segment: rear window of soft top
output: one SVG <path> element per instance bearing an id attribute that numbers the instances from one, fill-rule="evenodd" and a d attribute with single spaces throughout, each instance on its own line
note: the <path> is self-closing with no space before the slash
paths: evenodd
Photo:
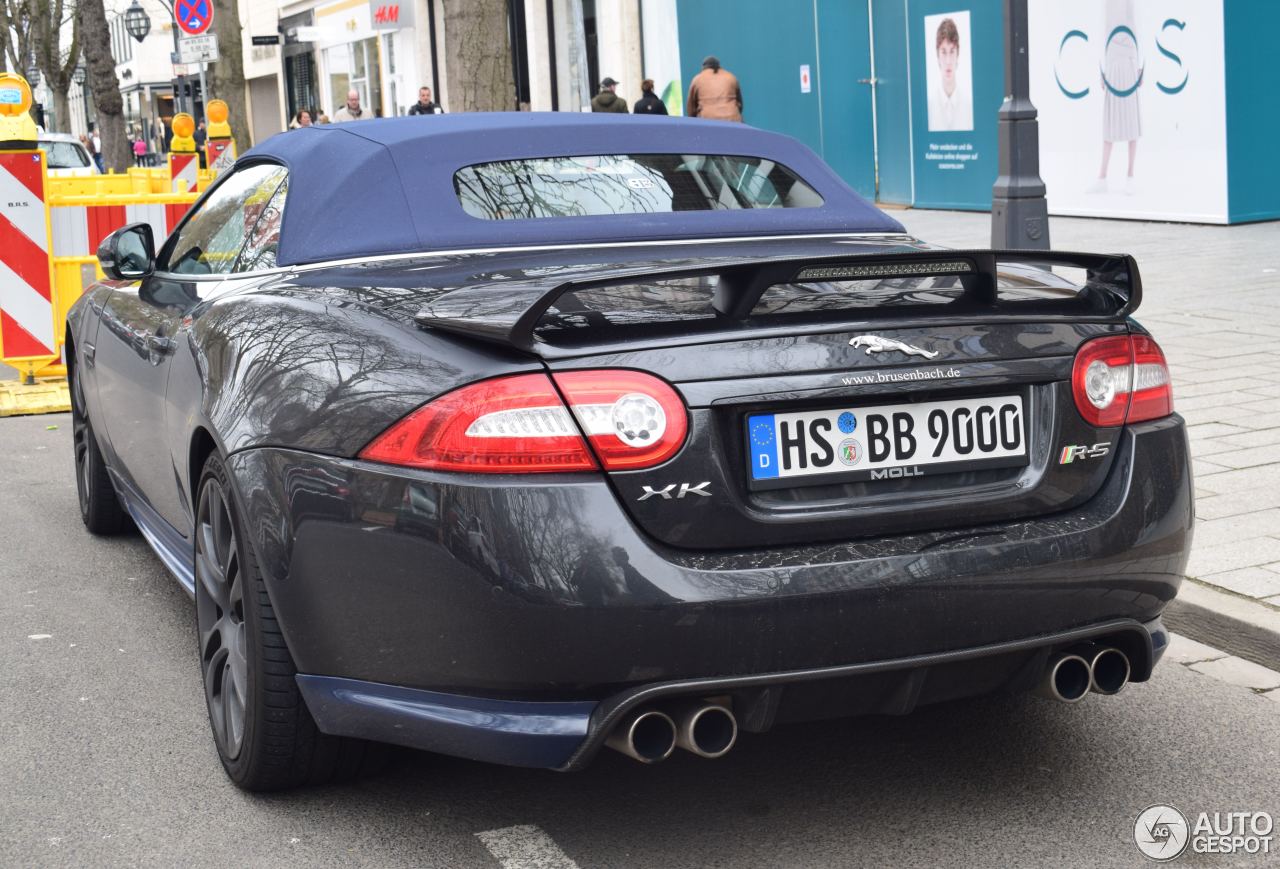
<path id="1" fill-rule="evenodd" d="M 465 167 L 454 174 L 454 187 L 463 209 L 473 217 L 490 220 L 508 220 L 582 216 L 785 208 L 813 208 L 824 204 L 820 195 L 790 169 L 775 161 L 758 157 L 691 154 L 615 154 L 607 155 L 549 157 L 491 162 Z"/>

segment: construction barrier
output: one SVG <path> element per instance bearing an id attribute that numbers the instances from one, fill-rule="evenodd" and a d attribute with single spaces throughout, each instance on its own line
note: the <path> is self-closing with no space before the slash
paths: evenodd
<path id="1" fill-rule="evenodd" d="M 89 285 L 103 277 L 96 258 L 97 247 L 110 233 L 130 223 L 149 223 L 157 240 L 164 240 L 198 197 L 198 193 L 66 194 L 57 192 L 64 189 L 84 190 L 83 178 L 45 178 L 42 173 L 27 171 L 25 178 L 40 192 L 31 196 L 39 215 L 25 219 L 23 237 L 12 242 L 0 231 L 0 262 L 13 261 L 12 275 L 0 264 L 0 361 L 18 369 L 24 380 L 65 375 L 62 325 L 69 309 Z M 33 159 L 29 152 L 0 152 L 0 196 L 17 181 L 10 169 L 15 160 Z M 24 212 L 12 208 L 13 198 L 6 199 L 0 227 L 13 227 L 8 219 Z M 40 260 L 50 276 L 41 281 Z"/>
<path id="2" fill-rule="evenodd" d="M 178 148 L 164 167 L 134 167 L 123 173 L 65 177 L 48 175 L 44 154 L 35 147 L 35 125 L 29 122 L 30 91 L 22 77 L 0 72 L 0 361 L 18 369 L 24 387 L 7 380 L 0 388 L 0 415 L 65 410 L 65 379 L 64 325 L 67 312 L 88 286 L 103 277 L 95 254 L 99 245 L 112 232 L 130 223 L 149 223 L 159 246 L 179 222 L 217 173 L 201 168 L 193 148 Z M 61 395 L 56 401 L 45 397 L 51 390 Z"/>
<path id="3" fill-rule="evenodd" d="M 54 285 L 52 273 L 50 216 L 47 200 L 47 181 L 44 154 L 37 150 L 11 150 L 0 152 L 0 203 L 5 204 L 0 216 L 0 353 L 7 364 L 27 370 L 30 375 L 60 359 L 52 312 Z"/>

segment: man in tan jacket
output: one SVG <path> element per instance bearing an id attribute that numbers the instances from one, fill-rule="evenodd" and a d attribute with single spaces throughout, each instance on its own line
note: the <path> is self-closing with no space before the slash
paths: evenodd
<path id="1" fill-rule="evenodd" d="M 686 114 L 691 117 L 741 122 L 743 101 L 738 80 L 730 71 L 721 68 L 719 60 L 714 56 L 709 56 L 704 59 L 701 72 L 695 76 L 691 84 L 686 105 Z"/>

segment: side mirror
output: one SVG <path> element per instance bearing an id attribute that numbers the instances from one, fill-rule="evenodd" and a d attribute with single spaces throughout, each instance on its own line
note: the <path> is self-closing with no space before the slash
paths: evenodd
<path id="1" fill-rule="evenodd" d="M 125 226 L 107 236 L 98 247 L 97 256 L 105 275 L 110 279 L 131 281 L 145 278 L 154 271 L 155 257 L 153 234 L 150 225 L 143 223 L 133 223 Z"/>

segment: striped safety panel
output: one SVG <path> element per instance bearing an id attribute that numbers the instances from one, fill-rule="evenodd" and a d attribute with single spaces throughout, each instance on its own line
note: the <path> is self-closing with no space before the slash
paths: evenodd
<path id="1" fill-rule="evenodd" d="M 185 192 L 195 192 L 198 186 L 199 174 L 199 163 L 197 154 L 178 154 L 170 153 L 169 158 L 171 189 L 175 192 L 179 192 L 180 185 L 176 182 L 180 180 L 187 182 Z"/>
<path id="2" fill-rule="evenodd" d="M 46 207 L 44 173 L 40 152 L 27 151 L 0 152 L 0 340 L 6 358 L 47 357 L 56 355 L 52 305 L 52 274 L 49 250 L 49 215 Z"/>

